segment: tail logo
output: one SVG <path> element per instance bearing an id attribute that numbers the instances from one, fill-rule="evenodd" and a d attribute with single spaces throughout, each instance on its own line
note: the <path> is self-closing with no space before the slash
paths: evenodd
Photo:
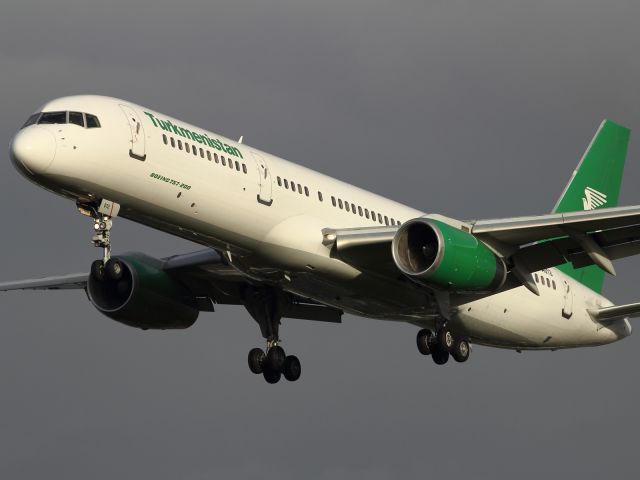
<path id="1" fill-rule="evenodd" d="M 584 197 L 582 198 L 584 210 L 592 210 L 601 207 L 605 205 L 607 201 L 607 195 L 596 190 L 590 187 L 586 187 L 584 191 Z"/>

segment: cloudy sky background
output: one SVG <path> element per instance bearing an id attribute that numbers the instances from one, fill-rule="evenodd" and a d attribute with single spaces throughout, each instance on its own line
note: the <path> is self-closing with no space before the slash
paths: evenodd
<path id="1" fill-rule="evenodd" d="M 602 118 L 610 118 L 640 132 L 639 2 L 614 0 L 462 1 L 182 1 L 110 2 L 7 0 L 0 16 L 0 140 L 6 144 L 28 115 L 48 99 L 70 94 L 98 93 L 127 99 L 233 138 L 244 135 L 246 143 L 423 210 L 463 218 L 484 218 L 549 212 Z M 81 292 L 14 292 L 0 296 L 0 477 L 13 479 L 128 478 L 178 479 L 233 478 L 323 479 L 434 478 L 538 478 L 542 477 L 629 478 L 638 474 L 637 447 L 640 347 L 637 336 L 607 347 L 550 353 L 517 353 L 476 347 L 469 362 L 438 367 L 415 350 L 415 328 L 347 316 L 342 326 L 287 320 L 282 331 L 287 351 L 301 356 L 304 377 L 297 383 L 270 386 L 247 371 L 246 352 L 262 342 L 257 327 L 242 309 L 221 307 L 184 332 L 140 332 L 101 317 Z M 1 280 L 86 270 L 98 252 L 89 245 L 91 222 L 76 213 L 73 204 L 26 182 L 11 166 L 7 152 L 0 166 Z M 140 250 L 159 256 L 194 250 L 196 246 L 123 220 L 115 222 L 115 251 Z M 605 293 L 618 303 L 640 300 L 637 258 L 617 263 L 618 278 L 607 280 Z M 640 205 L 640 140 L 633 134 L 620 203 Z"/>

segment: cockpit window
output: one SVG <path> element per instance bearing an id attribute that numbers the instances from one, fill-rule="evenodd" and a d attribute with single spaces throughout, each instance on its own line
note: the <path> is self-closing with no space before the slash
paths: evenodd
<path id="1" fill-rule="evenodd" d="M 67 123 L 67 112 L 44 112 L 40 118 L 37 124 L 63 124 Z"/>
<path id="2" fill-rule="evenodd" d="M 101 126 L 99 120 L 95 115 L 71 111 L 73 112 L 41 112 L 31 115 L 25 123 L 22 128 L 35 124 L 64 124 L 68 123 L 80 126 L 84 128 L 100 128 Z"/>
<path id="3" fill-rule="evenodd" d="M 41 112 L 37 112 L 39 113 L 35 113 L 30 116 L 21 128 L 26 128 L 26 127 L 34 124 L 37 123 L 38 120 L 41 114 Z"/>
<path id="4" fill-rule="evenodd" d="M 84 121 L 83 114 L 80 112 L 69 112 L 69 123 L 72 124 L 78 125 L 82 127 L 84 127 Z"/>
<path id="5" fill-rule="evenodd" d="M 87 128 L 99 128 L 100 124 L 97 117 L 93 115 L 89 114 L 86 114 L 86 120 Z"/>

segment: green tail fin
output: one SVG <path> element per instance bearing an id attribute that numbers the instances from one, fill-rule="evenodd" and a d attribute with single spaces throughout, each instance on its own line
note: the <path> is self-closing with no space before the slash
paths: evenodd
<path id="1" fill-rule="evenodd" d="M 617 206 L 630 134 L 630 130 L 611 121 L 604 120 L 592 140 L 555 207 L 553 213 L 559 213 L 613 207 Z M 595 265 L 577 269 L 569 263 L 558 266 L 561 271 L 597 292 L 601 292 L 603 287 L 605 272 Z"/>

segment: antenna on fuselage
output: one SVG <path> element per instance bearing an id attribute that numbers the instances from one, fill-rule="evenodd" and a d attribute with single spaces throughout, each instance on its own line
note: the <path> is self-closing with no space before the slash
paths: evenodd
<path id="1" fill-rule="evenodd" d="M 242 144 L 243 142 L 243 135 L 241 135 L 238 141 L 239 144 Z"/>

